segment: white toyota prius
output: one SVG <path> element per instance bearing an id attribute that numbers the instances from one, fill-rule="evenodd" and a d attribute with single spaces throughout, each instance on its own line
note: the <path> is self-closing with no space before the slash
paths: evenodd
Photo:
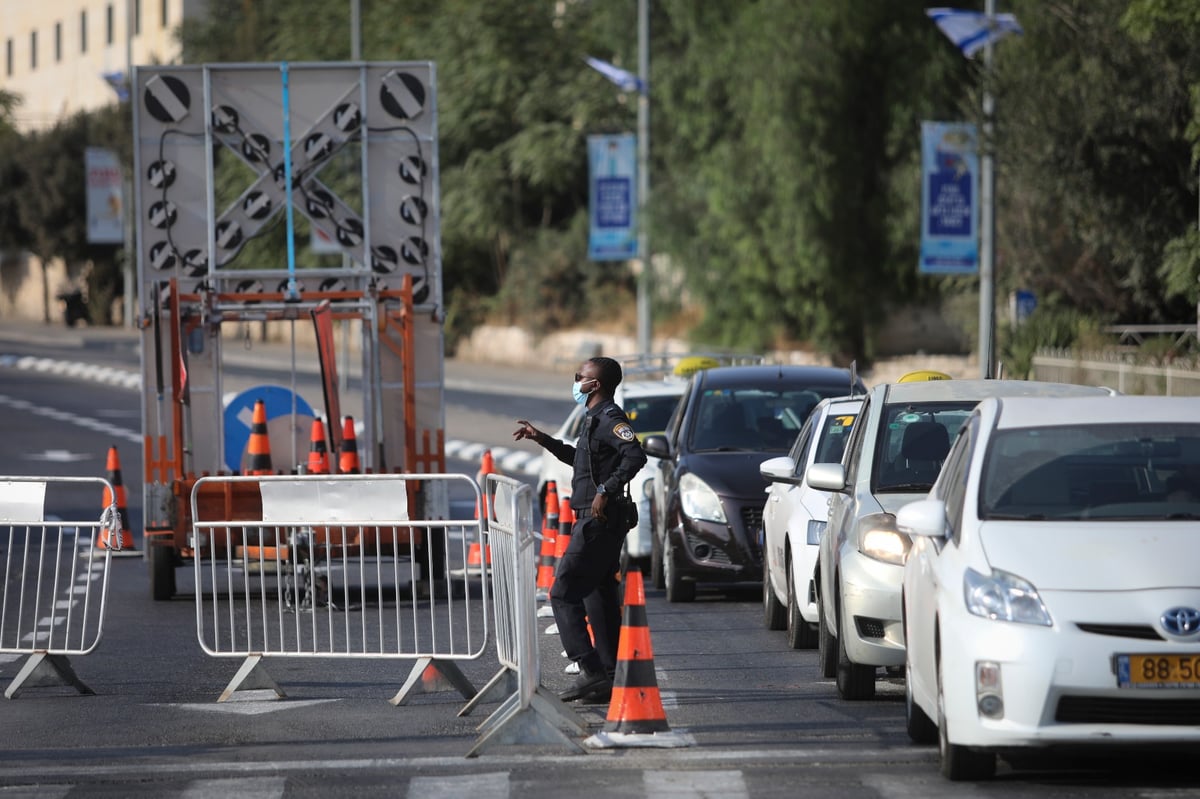
<path id="1" fill-rule="evenodd" d="M 1099 398 L 998 398 L 983 401 L 962 428 L 928 497 L 899 509 L 897 528 L 914 539 L 903 572 L 903 617 L 906 640 L 907 729 L 914 742 L 939 743 L 942 774 L 953 780 L 989 778 L 995 772 L 997 755 L 1033 747 L 1150 744 L 1200 747 L 1200 398 L 1107 397 Z"/>

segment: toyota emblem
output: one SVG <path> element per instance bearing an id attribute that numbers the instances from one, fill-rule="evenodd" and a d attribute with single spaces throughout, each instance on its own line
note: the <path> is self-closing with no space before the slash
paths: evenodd
<path id="1" fill-rule="evenodd" d="M 1159 619 L 1165 631 L 1173 636 L 1190 637 L 1200 633 L 1200 609 L 1179 606 L 1171 608 L 1164 612 Z"/>

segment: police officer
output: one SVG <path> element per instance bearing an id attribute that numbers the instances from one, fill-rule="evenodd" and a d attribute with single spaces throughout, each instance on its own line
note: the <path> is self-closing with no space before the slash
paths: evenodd
<path id="1" fill-rule="evenodd" d="M 573 394 L 575 401 L 588 407 L 577 444 L 566 444 L 519 419 L 514 440 L 531 439 L 560 460 L 574 466 L 570 503 L 577 517 L 568 546 L 558 565 L 550 595 L 553 612 L 567 656 L 581 666 L 576 684 L 560 695 L 563 700 L 608 701 L 611 692 L 620 628 L 620 602 L 617 578 L 623 541 L 628 529 L 625 494 L 627 484 L 648 460 L 623 410 L 612 399 L 622 379 L 621 365 L 611 358 L 595 357 L 583 362 L 575 376 Z M 588 632 L 589 619 L 595 638 L 594 647 Z"/>

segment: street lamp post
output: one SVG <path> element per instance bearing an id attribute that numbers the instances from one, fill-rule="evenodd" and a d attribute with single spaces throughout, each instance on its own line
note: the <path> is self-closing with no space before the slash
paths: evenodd
<path id="1" fill-rule="evenodd" d="M 994 103 L 990 87 L 993 56 L 993 39 L 989 37 L 984 48 L 984 82 L 982 102 L 983 127 L 981 167 L 980 274 L 979 342 L 980 375 L 984 380 L 993 377 L 995 324 L 994 226 L 995 222 L 994 203 L 994 163 L 992 146 Z M 995 18 L 995 0 L 986 0 L 985 7 L 986 22 L 989 29 L 993 26 Z"/>
<path id="2" fill-rule="evenodd" d="M 653 272 L 647 227 L 647 215 L 649 188 L 649 32 L 648 0 L 638 0 L 638 69 L 641 89 L 638 94 L 637 173 L 638 186 L 637 191 L 638 216 L 637 221 L 637 246 L 641 267 L 637 288 L 637 336 L 639 353 L 650 354 L 652 345 L 652 308 Z"/>

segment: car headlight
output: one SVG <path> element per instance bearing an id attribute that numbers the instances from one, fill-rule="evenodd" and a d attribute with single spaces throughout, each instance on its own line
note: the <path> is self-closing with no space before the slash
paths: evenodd
<path id="1" fill-rule="evenodd" d="M 700 520 L 706 520 L 721 523 L 727 523 L 727 519 L 720 499 L 716 492 L 706 483 L 691 472 L 682 476 L 679 481 L 680 501 L 682 510 L 688 517 Z"/>
<path id="2" fill-rule="evenodd" d="M 858 523 L 859 537 L 859 550 L 865 555 L 879 561 L 899 565 L 903 564 L 908 551 L 911 546 L 911 540 L 896 529 L 894 514 L 880 513 L 863 517 Z"/>
<path id="3" fill-rule="evenodd" d="M 1003 571 L 995 571 L 988 576 L 968 568 L 964 575 L 964 594 L 967 610 L 971 613 L 988 619 L 1046 626 L 1052 626 L 1052 620 L 1035 587 L 1024 579 Z"/>

